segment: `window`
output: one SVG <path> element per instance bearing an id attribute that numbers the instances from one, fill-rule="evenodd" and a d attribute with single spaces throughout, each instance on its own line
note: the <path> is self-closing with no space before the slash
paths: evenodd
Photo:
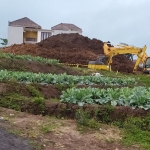
<path id="1" fill-rule="evenodd" d="M 31 41 L 36 42 L 36 38 L 28 38 L 27 36 L 26 41 Z"/>
<path id="2" fill-rule="evenodd" d="M 41 32 L 41 41 L 49 37 L 51 37 L 52 33 L 50 32 Z"/>

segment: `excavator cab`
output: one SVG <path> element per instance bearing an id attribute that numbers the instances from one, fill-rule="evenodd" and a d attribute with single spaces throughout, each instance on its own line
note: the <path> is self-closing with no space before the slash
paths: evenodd
<path id="1" fill-rule="evenodd" d="M 150 57 L 148 57 L 145 62 L 144 67 L 144 68 L 143 72 L 147 74 L 150 74 Z"/>
<path id="2" fill-rule="evenodd" d="M 107 62 L 107 57 L 105 55 L 102 55 L 98 56 L 98 57 L 96 61 L 89 61 L 88 66 L 88 68 L 93 69 L 99 69 L 106 70 L 110 70 L 109 65 L 108 66 L 106 60 Z"/>

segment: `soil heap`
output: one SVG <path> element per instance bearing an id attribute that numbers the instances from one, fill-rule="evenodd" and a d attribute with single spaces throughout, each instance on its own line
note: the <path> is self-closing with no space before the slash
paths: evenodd
<path id="1" fill-rule="evenodd" d="M 29 54 L 31 55 L 44 57 L 46 58 L 59 59 L 61 63 L 82 64 L 87 65 L 89 61 L 92 61 L 96 60 L 98 56 L 104 53 L 103 50 L 103 41 L 95 39 L 91 39 L 78 34 L 60 34 L 48 38 L 34 45 L 32 44 L 15 44 L 9 47 L 2 49 L 2 51 L 8 52 L 12 52 L 16 54 Z M 121 56 L 115 56 L 113 59 L 112 69 L 115 71 L 117 70 L 121 72 L 132 72 L 133 66 L 134 65 L 132 61 L 131 61 L 123 55 L 119 55 Z"/>

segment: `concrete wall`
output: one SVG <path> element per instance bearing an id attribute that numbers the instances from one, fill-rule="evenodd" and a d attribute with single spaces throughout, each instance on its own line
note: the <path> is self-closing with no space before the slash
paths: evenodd
<path id="1" fill-rule="evenodd" d="M 13 44 L 19 44 L 23 43 L 23 27 L 16 27 L 8 26 L 8 46 L 12 45 Z"/>
<path id="2" fill-rule="evenodd" d="M 37 42 L 40 42 L 41 40 L 41 31 L 38 31 L 37 38 Z"/>
<path id="3" fill-rule="evenodd" d="M 62 34 L 62 33 L 66 34 L 73 33 L 80 33 L 78 34 L 82 35 L 82 32 L 74 31 L 68 30 L 70 31 L 60 30 L 52 30 L 52 35 Z"/>

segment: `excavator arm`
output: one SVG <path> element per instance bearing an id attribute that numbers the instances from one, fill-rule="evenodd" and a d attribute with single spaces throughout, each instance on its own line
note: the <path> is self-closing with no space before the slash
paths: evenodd
<path id="1" fill-rule="evenodd" d="M 146 51 L 147 47 L 145 46 L 142 48 L 140 48 L 132 46 L 121 45 L 117 45 L 117 47 L 110 47 L 106 44 L 108 43 L 104 43 L 103 47 L 105 56 L 107 59 L 107 63 L 105 65 L 108 66 L 109 66 L 109 70 L 111 70 L 112 58 L 117 55 L 122 54 L 130 54 L 137 55 L 137 59 L 135 63 L 135 65 L 133 69 L 133 73 L 134 72 L 136 71 L 138 67 L 141 62 L 144 64 L 148 57 L 146 53 Z M 95 65 L 95 66 L 93 65 L 95 68 L 96 69 L 100 69 L 101 67 L 101 65 Z M 89 65 L 89 69 L 92 66 L 92 65 Z M 104 64 L 103 67 L 104 68 Z"/>

